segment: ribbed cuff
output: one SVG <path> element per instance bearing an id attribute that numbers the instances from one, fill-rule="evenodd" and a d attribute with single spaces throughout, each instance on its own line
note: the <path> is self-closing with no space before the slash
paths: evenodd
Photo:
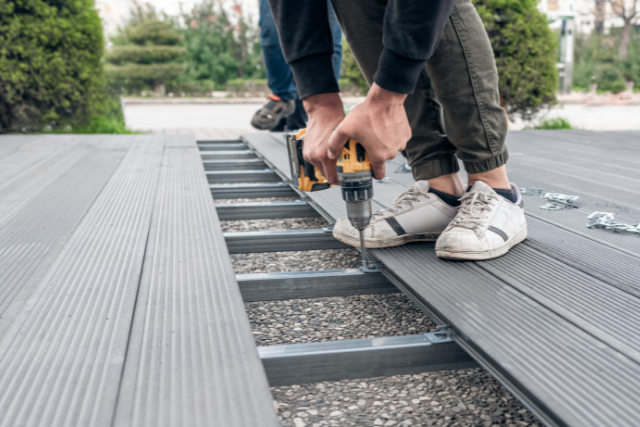
<path id="1" fill-rule="evenodd" d="M 332 53 L 319 53 L 298 59 L 290 63 L 294 76 L 298 92 L 299 99 L 303 99 L 313 95 L 325 93 L 335 93 L 340 91 L 338 83 L 334 72 L 332 60 Z"/>
<path id="2" fill-rule="evenodd" d="M 495 169 L 506 164 L 509 156 L 508 151 L 504 150 L 502 154 L 496 156 L 479 162 L 463 162 L 466 171 L 473 174 L 487 172 L 491 170 Z"/>
<path id="3" fill-rule="evenodd" d="M 433 179 L 445 175 L 458 172 L 459 170 L 459 165 L 457 157 L 453 156 L 447 156 L 430 159 L 425 162 L 418 165 L 413 165 L 412 168 L 413 176 L 415 181 Z"/>
<path id="4" fill-rule="evenodd" d="M 384 89 L 398 93 L 408 94 L 413 93 L 420 73 L 425 64 L 425 60 L 416 60 L 400 56 L 385 47 L 379 61 L 378 69 L 374 77 L 374 82 Z"/>

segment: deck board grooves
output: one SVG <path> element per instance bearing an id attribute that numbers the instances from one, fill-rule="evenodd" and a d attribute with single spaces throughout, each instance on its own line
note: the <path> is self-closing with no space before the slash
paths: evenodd
<path id="1" fill-rule="evenodd" d="M 192 148 L 167 148 L 165 156 L 150 238 L 148 256 L 145 261 L 128 354 L 115 421 L 116 426 L 188 425 L 193 426 L 216 425 L 260 426 L 277 425 L 264 372 L 259 360 L 242 301 L 219 225 L 195 142 Z M 170 307 L 170 311 L 160 312 L 159 307 Z M 241 398 L 244 403 L 240 408 L 235 398 Z M 167 248 L 176 248 L 171 253 Z"/>
<path id="2" fill-rule="evenodd" d="M 36 425 L 46 420 L 52 425 L 80 424 L 89 425 L 109 425 L 109 401 L 115 400 L 114 378 L 118 378 L 124 350 L 121 331 L 129 327 L 133 298 L 124 298 L 137 288 L 136 270 L 142 259 L 150 215 L 151 203 L 157 179 L 162 146 L 148 137 L 138 137 L 136 142 L 80 224 L 43 281 L 29 306 L 25 307 L 23 323 L 14 322 L 9 333 L 0 341 L 0 383 L 3 389 L 12 389 L 15 393 L 3 395 L 0 401 L 3 414 L 2 425 Z M 25 389 L 31 382 L 43 386 Z M 80 360 L 94 360 L 93 365 L 84 364 Z M 20 378 L 20 386 L 14 383 Z"/>

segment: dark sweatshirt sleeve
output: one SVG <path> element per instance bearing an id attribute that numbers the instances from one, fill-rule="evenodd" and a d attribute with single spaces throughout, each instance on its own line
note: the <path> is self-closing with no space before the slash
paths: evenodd
<path id="1" fill-rule="evenodd" d="M 455 0 L 390 0 L 385 11 L 383 40 L 384 48 L 380 58 L 377 72 L 374 76 L 374 80 L 380 87 L 393 92 L 409 94 L 414 91 L 417 80 L 426 60 L 432 56 L 439 43 L 445 25 L 452 11 Z"/>
<path id="2" fill-rule="evenodd" d="M 329 22 L 327 0 L 269 0 L 270 5 L 278 31 L 283 52 L 286 61 L 292 69 L 300 99 L 317 94 L 339 92 L 338 82 L 333 69 L 332 58 L 334 47 Z"/>

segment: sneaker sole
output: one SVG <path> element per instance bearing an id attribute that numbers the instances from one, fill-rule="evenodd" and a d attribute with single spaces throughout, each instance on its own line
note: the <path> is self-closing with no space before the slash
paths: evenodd
<path id="1" fill-rule="evenodd" d="M 504 255 L 514 246 L 520 243 L 526 239 L 528 234 L 526 223 L 521 229 L 503 244 L 496 248 L 479 252 L 465 252 L 443 251 L 436 250 L 436 255 L 442 259 L 464 261 L 475 261 L 491 259 Z"/>
<path id="2" fill-rule="evenodd" d="M 279 123 L 281 119 L 289 116 L 295 112 L 295 102 L 293 104 L 277 116 L 277 120 L 274 120 L 271 124 L 267 125 L 263 125 L 255 121 L 256 115 L 262 110 L 258 110 L 254 115 L 250 123 L 253 127 L 259 130 L 270 130 L 275 128 Z"/>
<path id="3" fill-rule="evenodd" d="M 400 246 L 410 243 L 419 242 L 434 242 L 437 240 L 441 233 L 427 233 L 429 234 L 409 235 L 403 235 L 385 239 L 365 238 L 365 248 L 384 248 Z M 335 238 L 340 241 L 351 246 L 360 247 L 360 240 L 346 236 L 334 235 Z"/>

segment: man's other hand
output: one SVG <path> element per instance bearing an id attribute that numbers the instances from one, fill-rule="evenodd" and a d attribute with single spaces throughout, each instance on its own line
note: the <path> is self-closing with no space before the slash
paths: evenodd
<path id="1" fill-rule="evenodd" d="M 343 103 L 338 93 L 328 93 L 315 95 L 308 97 L 303 100 L 305 109 L 309 117 L 304 140 L 304 146 L 303 155 L 305 160 L 315 166 L 319 171 L 323 175 L 327 178 L 329 182 L 336 185 L 340 184 L 336 170 L 336 157 L 330 158 L 328 155 L 329 140 L 336 126 L 338 126 L 345 116 Z"/>
<path id="2" fill-rule="evenodd" d="M 331 136 L 328 143 L 328 155 L 330 159 L 336 159 L 348 139 L 352 138 L 359 142 L 367 151 L 373 170 L 373 174 L 376 179 L 382 179 L 386 175 L 385 162 L 396 157 L 397 153 L 404 149 L 411 136 L 411 130 L 404 106 L 404 101 L 407 95 L 388 91 L 374 83 L 364 101 L 351 109 L 348 114 Z"/>

